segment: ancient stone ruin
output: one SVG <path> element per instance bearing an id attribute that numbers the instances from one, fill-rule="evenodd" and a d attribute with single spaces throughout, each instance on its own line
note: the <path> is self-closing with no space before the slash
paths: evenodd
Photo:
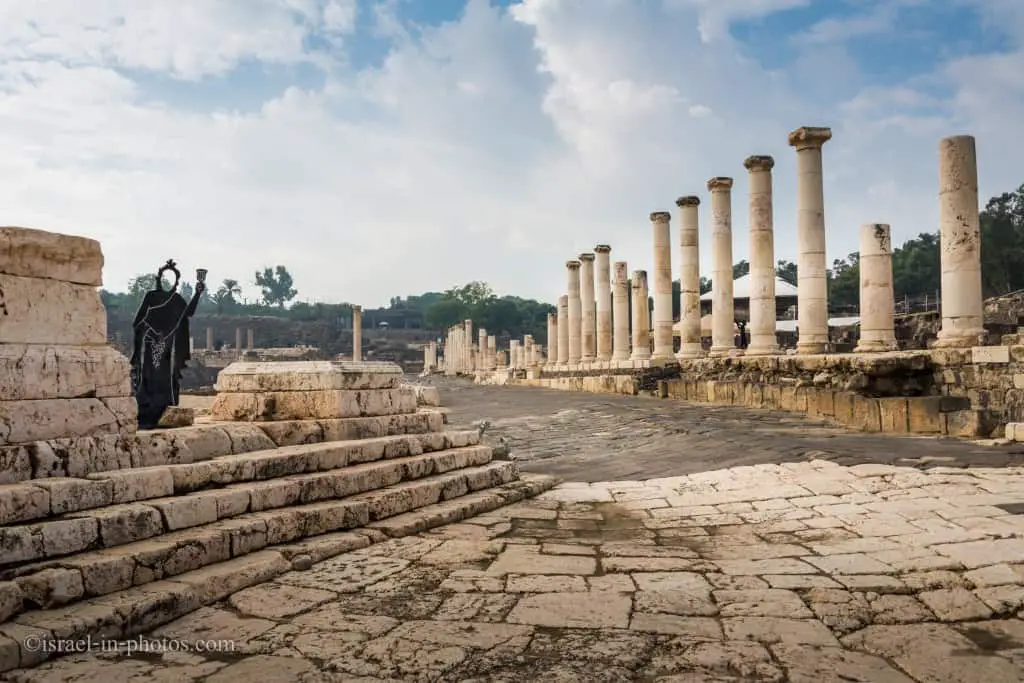
<path id="1" fill-rule="evenodd" d="M 106 345 L 105 316 L 98 294 L 103 258 L 97 241 L 13 227 L 0 231 L 0 590 L 0 672 L 32 665 L 53 654 L 30 648 L 34 639 L 122 638 L 142 633 L 240 589 L 337 554 L 461 519 L 537 493 L 555 484 L 552 478 L 520 475 L 513 461 L 492 461 L 492 448 L 480 443 L 479 431 L 446 431 L 443 412 L 420 404 L 437 404 L 436 391 L 404 385 L 400 367 L 389 363 L 346 362 L 236 363 L 221 372 L 212 414 L 185 428 L 137 431 L 127 358 Z"/>

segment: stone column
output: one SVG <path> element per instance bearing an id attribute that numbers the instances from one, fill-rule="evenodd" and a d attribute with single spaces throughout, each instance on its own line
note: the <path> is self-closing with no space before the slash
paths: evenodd
<path id="1" fill-rule="evenodd" d="M 651 358 L 650 341 L 650 317 L 648 283 L 646 270 L 635 270 L 632 275 L 632 308 L 633 346 L 631 360 L 647 360 Z"/>
<path id="2" fill-rule="evenodd" d="M 352 306 L 353 342 L 353 351 L 352 356 L 354 361 L 360 361 L 363 359 L 362 354 L 362 308 L 358 305 Z"/>
<path id="3" fill-rule="evenodd" d="M 985 333 L 983 322 L 983 301 L 981 279 L 981 245 L 977 177 L 976 143 L 973 136 L 962 135 L 941 139 L 939 147 L 940 250 L 942 326 L 935 347 L 967 347 L 981 344 Z"/>
<path id="4" fill-rule="evenodd" d="M 711 194 L 712 224 L 712 347 L 709 355 L 716 357 L 726 356 L 736 352 L 734 333 L 734 294 L 732 258 L 731 190 L 734 179 L 726 177 L 717 177 L 709 180 L 707 186 Z"/>
<path id="5" fill-rule="evenodd" d="M 596 255 L 595 279 L 596 319 L 596 360 L 604 362 L 611 360 L 613 343 L 612 326 L 611 269 L 610 256 L 611 246 L 602 244 L 595 246 L 594 251 Z"/>
<path id="6" fill-rule="evenodd" d="M 653 278 L 653 328 L 654 346 L 652 359 L 659 361 L 674 359 L 673 350 L 672 283 L 670 214 L 666 212 L 655 212 L 650 214 L 653 231 L 654 257 Z"/>
<path id="7" fill-rule="evenodd" d="M 473 324 L 471 319 L 466 319 L 464 322 L 464 355 L 463 368 L 465 372 L 471 372 L 473 369 Z"/>
<path id="8" fill-rule="evenodd" d="M 254 341 L 254 330 L 251 328 L 247 328 L 247 349 L 251 350 L 255 348 Z"/>
<path id="9" fill-rule="evenodd" d="M 703 353 L 701 334 L 699 233 L 699 212 L 700 198 L 695 196 L 686 196 L 678 198 L 676 203 L 680 210 L 680 348 L 676 358 L 680 360 L 702 357 Z"/>
<path id="10" fill-rule="evenodd" d="M 497 341 L 495 335 L 488 335 L 487 341 L 488 351 L 488 364 L 487 369 L 491 370 L 495 370 L 498 364 L 497 355 Z"/>
<path id="11" fill-rule="evenodd" d="M 524 335 L 524 352 L 523 365 L 526 367 L 533 367 L 535 360 L 535 344 L 532 335 Z"/>
<path id="12" fill-rule="evenodd" d="M 614 262 L 613 299 L 613 348 L 612 361 L 625 361 L 630 359 L 630 310 L 629 301 L 631 286 L 628 276 L 628 264 L 624 261 Z"/>
<path id="13" fill-rule="evenodd" d="M 195 338 L 194 336 L 190 336 L 189 341 L 189 349 L 190 355 L 194 353 L 195 349 Z"/>
<path id="14" fill-rule="evenodd" d="M 557 362 L 558 334 L 558 323 L 556 314 L 550 313 L 547 316 L 547 340 L 548 346 L 547 365 L 552 365 Z"/>
<path id="15" fill-rule="evenodd" d="M 478 331 L 478 343 L 477 370 L 485 370 L 488 364 L 487 352 L 488 348 L 487 343 L 487 332 L 485 328 L 480 328 Z"/>
<path id="16" fill-rule="evenodd" d="M 519 340 L 510 340 L 509 353 L 509 364 L 511 368 L 518 369 L 521 365 L 519 355 Z"/>
<path id="17" fill-rule="evenodd" d="M 569 322 L 568 309 L 569 295 L 561 295 L 558 300 L 557 315 L 557 363 L 563 365 L 568 363 L 569 353 Z"/>
<path id="18" fill-rule="evenodd" d="M 581 265 L 579 273 L 580 281 L 581 316 L 581 360 L 585 362 L 595 361 L 596 355 L 596 327 L 594 269 L 595 253 L 584 253 L 579 255 Z"/>
<path id="19" fill-rule="evenodd" d="M 423 361 L 424 371 L 428 371 L 431 366 L 431 355 L 430 357 L 431 350 L 431 346 L 428 342 L 423 348 Z"/>
<path id="20" fill-rule="evenodd" d="M 893 350 L 897 348 L 894 326 L 894 299 L 890 226 L 885 224 L 867 224 L 861 226 L 860 233 L 859 275 L 860 279 L 860 340 L 854 352 L 873 352 Z"/>
<path id="21" fill-rule="evenodd" d="M 580 362 L 582 349 L 582 320 L 580 280 L 580 261 L 572 260 L 566 262 L 567 274 L 568 308 L 568 363 L 573 364 Z"/>
<path id="22" fill-rule="evenodd" d="M 206 351 L 212 351 L 214 347 L 214 331 L 212 327 L 208 327 L 206 331 Z"/>
<path id="23" fill-rule="evenodd" d="M 790 133 L 788 141 L 797 151 L 797 211 L 798 285 L 797 321 L 798 331 L 797 352 L 801 354 L 818 354 L 826 352 L 828 343 L 827 266 L 825 247 L 825 230 L 822 167 L 822 147 L 832 137 L 831 129 L 818 127 L 802 127 Z"/>
<path id="24" fill-rule="evenodd" d="M 744 164 L 749 173 L 749 177 L 750 287 L 749 295 L 750 317 L 749 323 L 750 339 L 745 355 L 771 355 L 779 352 L 776 333 L 775 267 L 773 213 L 773 190 L 772 171 L 775 160 L 770 156 L 751 156 L 746 159 Z"/>
<path id="25" fill-rule="evenodd" d="M 235 335 L 235 351 L 238 352 L 242 350 L 242 328 L 236 328 Z"/>

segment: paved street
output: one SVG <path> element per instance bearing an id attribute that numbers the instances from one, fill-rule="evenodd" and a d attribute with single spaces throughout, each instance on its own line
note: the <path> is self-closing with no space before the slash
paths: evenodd
<path id="1" fill-rule="evenodd" d="M 883 463 L 914 467 L 1024 465 L 1024 444 L 994 448 L 951 439 L 864 434 L 825 425 L 794 414 L 636 397 L 592 394 L 520 387 L 475 386 L 466 381 L 434 380 L 453 425 L 467 426 L 478 418 L 491 421 L 484 438 L 490 443 L 503 436 L 523 470 L 555 475 L 569 481 L 625 480 L 678 475 L 743 465 L 807 461 L 810 456 L 842 464 Z"/>

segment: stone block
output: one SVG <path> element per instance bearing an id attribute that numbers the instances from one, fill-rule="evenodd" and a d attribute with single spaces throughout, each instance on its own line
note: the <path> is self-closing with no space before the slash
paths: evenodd
<path id="1" fill-rule="evenodd" d="M 51 514 L 57 515 L 106 506 L 111 504 L 113 497 L 113 482 L 74 478 L 64 478 L 56 477 L 33 481 L 33 485 L 45 490 L 49 493 L 49 499 Z"/>
<path id="2" fill-rule="evenodd" d="M 163 412 L 160 417 L 158 423 L 158 428 L 180 428 L 193 426 L 195 417 L 194 409 L 178 406 L 168 406 Z"/>
<path id="3" fill-rule="evenodd" d="M 30 484 L 14 484 L 0 487 L 0 525 L 10 524 L 38 519 L 49 516 L 50 510 L 50 501 L 48 492 L 44 489 Z"/>
<path id="4" fill-rule="evenodd" d="M 808 393 L 807 398 L 807 415 L 813 417 L 828 417 L 830 418 L 835 416 L 835 392 L 827 389 L 807 389 Z"/>
<path id="5" fill-rule="evenodd" d="M 213 419 L 229 421 L 261 421 L 338 418 L 389 415 L 415 412 L 417 408 L 416 396 L 413 390 L 397 388 L 393 389 L 335 390 L 219 393 L 211 409 Z"/>
<path id="6" fill-rule="evenodd" d="M 177 429 L 173 432 L 176 438 L 191 454 L 192 461 L 197 462 L 209 460 L 213 458 L 232 454 L 232 442 L 225 429 L 218 425 L 199 425 L 190 427 Z"/>
<path id="7" fill-rule="evenodd" d="M 174 495 L 174 483 L 170 468 L 165 467 L 148 467 L 92 474 L 87 477 L 99 481 L 112 481 L 112 503 L 117 504 L 170 496 Z"/>
<path id="8" fill-rule="evenodd" d="M 1005 364 L 1010 362 L 1010 348 L 1007 346 L 979 346 L 971 348 L 971 363 Z"/>
<path id="9" fill-rule="evenodd" d="M 771 384 L 763 386 L 763 407 L 772 410 L 777 410 L 781 408 L 781 394 L 782 386 L 775 384 Z"/>
<path id="10" fill-rule="evenodd" d="M 23 596 L 20 588 L 17 583 L 10 581 L 2 581 L 0 584 L 0 623 L 5 622 L 8 618 L 21 611 L 22 607 Z"/>
<path id="11" fill-rule="evenodd" d="M 21 227 L 0 227 L 0 274 L 49 279 L 98 287 L 102 285 L 102 271 L 104 260 L 99 242 L 93 239 Z"/>
<path id="12" fill-rule="evenodd" d="M 403 375 L 401 367 L 396 364 L 387 362 L 323 361 L 301 361 L 297 362 L 237 362 L 230 365 L 219 373 L 216 387 L 218 392 L 229 393 L 243 393 L 388 389 L 398 387 Z"/>
<path id="13" fill-rule="evenodd" d="M 905 433 L 909 432 L 908 399 L 900 397 L 898 398 L 882 398 L 876 399 L 879 406 L 881 430 L 886 433 Z"/>
<path id="14" fill-rule="evenodd" d="M 34 444 L 11 446 L 0 446 L 0 484 L 10 484 L 28 480 L 32 478 L 32 459 L 29 451 L 37 449 Z"/>
<path id="15" fill-rule="evenodd" d="M 855 394 L 851 392 L 835 392 L 833 401 L 834 417 L 835 421 L 843 425 L 854 426 L 854 404 Z"/>
<path id="16" fill-rule="evenodd" d="M 107 346 L 76 346 L 21 344 L 0 344 L 0 401 L 9 401 L 83 397 L 98 398 L 131 396 L 129 360 L 115 349 Z"/>
<path id="17" fill-rule="evenodd" d="M 42 609 L 47 609 L 72 602 L 82 597 L 84 593 L 84 587 L 81 573 L 76 569 L 51 568 L 38 571 L 24 577 L 20 577 L 17 581 L 25 600 L 36 607 Z"/>
<path id="18" fill-rule="evenodd" d="M 99 292 L 94 286 L 75 284 L 53 280 L 0 274 L 0 309 L 6 312 L 0 318 L 0 343 L 98 346 L 106 344 L 107 326 L 106 312 L 100 300 Z"/>
<path id="19" fill-rule="evenodd" d="M 870 432 L 878 432 L 882 431 L 881 415 L 879 399 L 855 394 L 853 397 L 852 414 L 852 426 Z"/>
<path id="20" fill-rule="evenodd" d="M 70 477 L 83 478 L 92 473 L 130 468 L 137 453 L 138 445 L 135 433 L 127 435 L 105 435 L 55 439 L 39 443 L 34 462 L 33 476 L 37 478 L 50 477 Z"/>
<path id="21" fill-rule="evenodd" d="M 780 402 L 779 406 L 781 410 L 792 412 L 808 412 L 808 394 L 805 388 L 798 388 L 794 386 L 780 386 Z"/>
<path id="22" fill-rule="evenodd" d="M 995 421 L 986 410 L 959 410 L 942 413 L 943 433 L 949 436 L 964 438 L 985 438 L 990 436 L 995 428 Z"/>
<path id="23" fill-rule="evenodd" d="M 134 433 L 137 428 L 137 404 L 133 397 L 119 398 L 94 398 L 52 399 L 21 401 L 0 401 L 0 446 L 69 437 Z"/>
<path id="24" fill-rule="evenodd" d="M 1005 427 L 1005 438 L 1011 441 L 1024 441 L 1024 423 L 1007 423 Z"/>
<path id="25" fill-rule="evenodd" d="M 911 433 L 924 434 L 941 434 L 943 429 L 943 423 L 941 415 L 942 397 L 932 396 L 925 397 L 912 397 L 907 399 L 908 409 L 908 428 Z"/>

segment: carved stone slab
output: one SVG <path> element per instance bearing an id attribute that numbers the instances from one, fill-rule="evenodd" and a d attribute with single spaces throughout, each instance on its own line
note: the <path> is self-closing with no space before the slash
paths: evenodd
<path id="1" fill-rule="evenodd" d="M 360 390 L 394 388 L 398 386 L 403 374 L 401 367 L 389 362 L 329 361 L 300 361 L 296 362 L 234 362 L 219 373 L 216 389 L 219 393 Z"/>
<path id="2" fill-rule="evenodd" d="M 99 242 L 92 239 L 20 227 L 0 227 L 0 274 L 37 278 L 42 278 L 97 287 L 102 285 L 102 269 L 104 260 Z"/>

